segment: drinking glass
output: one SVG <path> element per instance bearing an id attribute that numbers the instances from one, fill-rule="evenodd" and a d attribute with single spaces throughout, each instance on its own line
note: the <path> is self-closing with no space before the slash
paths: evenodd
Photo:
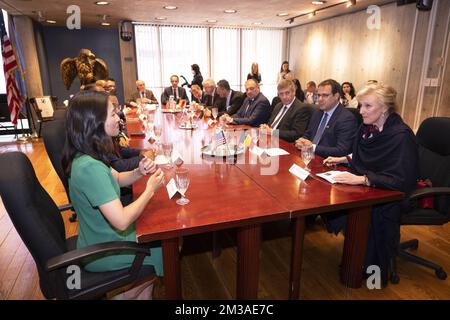
<path id="1" fill-rule="evenodd" d="M 256 146 L 259 139 L 259 137 L 258 130 L 256 129 L 251 129 L 250 133 L 252 141 L 254 146 Z"/>
<path id="2" fill-rule="evenodd" d="M 190 180 L 189 177 L 189 173 L 188 169 L 184 168 L 177 168 L 175 172 L 175 180 L 177 188 L 180 192 L 182 194 L 181 198 L 175 202 L 179 205 L 185 205 L 189 203 L 190 202 L 184 195 L 188 188 Z"/>
<path id="3" fill-rule="evenodd" d="M 163 153 L 166 158 L 168 162 L 168 163 L 167 167 L 170 168 L 173 166 L 172 163 L 172 156 L 173 146 L 172 142 L 168 142 L 166 143 L 162 143 L 162 149 Z"/>
<path id="4" fill-rule="evenodd" d="M 211 109 L 212 111 L 212 118 L 213 116 L 215 123 L 216 121 L 216 119 L 218 115 L 218 108 L 215 108 L 215 107 Z"/>
<path id="5" fill-rule="evenodd" d="M 153 128 L 153 131 L 155 135 L 156 139 L 156 143 L 158 144 L 160 143 L 160 139 L 162 132 L 162 127 L 160 125 L 156 125 L 156 123 Z"/>
<path id="6" fill-rule="evenodd" d="M 314 157 L 313 146 L 311 145 L 305 145 L 301 147 L 301 157 L 303 161 L 305 164 L 305 169 L 309 171 L 308 165 L 310 162 Z"/>

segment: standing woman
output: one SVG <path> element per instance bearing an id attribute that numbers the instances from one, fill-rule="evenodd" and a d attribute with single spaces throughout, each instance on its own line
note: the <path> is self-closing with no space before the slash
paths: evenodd
<path id="1" fill-rule="evenodd" d="M 345 107 L 356 108 L 358 107 L 358 102 L 356 98 L 355 90 L 352 83 L 348 82 L 343 82 L 341 86 L 342 90 L 341 102 Z"/>
<path id="2" fill-rule="evenodd" d="M 389 86 L 377 84 L 368 86 L 359 92 L 356 97 L 361 104 L 360 112 L 363 118 L 363 123 L 357 132 L 354 143 L 352 157 L 328 157 L 323 164 L 330 165 L 341 163 L 349 163 L 352 172 L 346 172 L 333 177 L 339 183 L 358 185 L 363 185 L 391 190 L 401 191 L 408 194 L 415 189 L 418 175 L 418 151 L 414 133 L 395 111 L 396 107 L 396 90 Z M 397 253 L 400 237 L 400 221 L 402 213 L 407 204 L 401 201 L 374 206 L 372 210 L 372 222 L 370 227 L 365 260 L 365 271 L 370 264 L 380 266 L 382 282 L 386 286 L 390 273 L 390 263 Z M 345 217 L 340 216 L 328 220 L 329 231 L 338 232 L 343 228 Z"/>
<path id="3" fill-rule="evenodd" d="M 261 82 L 261 75 L 259 72 L 259 68 L 258 63 L 254 62 L 253 62 L 251 67 L 251 71 L 249 74 L 248 73 L 247 80 L 251 79 L 255 80 L 258 84 Z"/>
<path id="4" fill-rule="evenodd" d="M 277 83 L 284 79 L 291 80 L 293 80 L 293 76 L 291 71 L 289 68 L 289 63 L 288 61 L 284 61 L 281 66 L 280 71 L 277 76 Z"/>
<path id="5" fill-rule="evenodd" d="M 203 78 L 198 65 L 196 64 L 192 64 L 191 67 L 193 75 L 193 79 L 191 83 L 188 86 L 190 89 L 192 85 L 198 85 L 203 91 L 203 84 L 202 86 L 203 80 Z"/>
<path id="6" fill-rule="evenodd" d="M 62 163 L 69 182 L 70 198 L 79 218 L 77 248 L 81 248 L 94 244 L 112 241 L 136 241 L 135 221 L 141 214 L 147 204 L 164 182 L 164 175 L 160 169 L 156 170 L 156 166 L 150 159 L 145 158 L 140 161 L 139 167 L 131 171 L 120 173 L 110 167 L 110 155 L 114 150 L 111 138 L 119 134 L 119 119 L 117 112 L 107 94 L 102 92 L 83 91 L 76 94 L 70 101 L 67 113 L 67 122 L 66 143 Z M 134 260 L 134 255 L 126 253 L 91 258 L 85 261 L 85 268 L 92 272 L 101 272 L 129 268 Z M 120 187 L 129 185 L 146 175 L 149 175 L 144 192 L 130 205 L 123 207 L 120 201 Z M 162 257 L 161 248 L 156 245 L 150 245 L 151 256 L 145 257 L 144 264 L 153 266 L 157 275 L 162 276 Z"/>

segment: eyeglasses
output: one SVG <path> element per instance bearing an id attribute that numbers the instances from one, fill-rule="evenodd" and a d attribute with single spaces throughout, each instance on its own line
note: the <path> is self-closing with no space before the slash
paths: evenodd
<path id="1" fill-rule="evenodd" d="M 320 98 L 324 98 L 325 99 L 332 95 L 331 93 L 329 94 L 317 94 L 317 97 Z"/>

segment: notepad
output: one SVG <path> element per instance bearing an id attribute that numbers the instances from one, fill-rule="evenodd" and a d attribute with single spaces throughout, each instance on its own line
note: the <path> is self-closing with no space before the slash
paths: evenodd
<path id="1" fill-rule="evenodd" d="M 324 179 L 333 184 L 338 182 L 336 182 L 333 178 L 335 176 L 344 172 L 345 171 L 330 171 L 326 172 L 317 174 L 316 175 Z"/>
<path id="2" fill-rule="evenodd" d="M 286 151 L 282 149 L 278 148 L 261 148 L 257 146 L 254 146 L 250 151 L 253 153 L 257 154 L 258 156 L 262 156 L 266 155 L 269 156 L 273 156 L 288 155 L 290 154 Z"/>

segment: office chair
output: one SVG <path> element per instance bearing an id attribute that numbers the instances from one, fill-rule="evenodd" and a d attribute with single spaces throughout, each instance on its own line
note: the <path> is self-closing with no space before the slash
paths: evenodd
<path id="1" fill-rule="evenodd" d="M 0 176 L 2 177 L 0 185 L 0 195 L 7 211 L 18 233 L 32 255 L 38 269 L 41 291 L 47 299 L 91 299 L 100 298 L 109 292 L 144 279 L 154 277 L 154 267 L 143 265 L 144 257 L 150 254 L 149 249 L 134 242 L 118 241 L 93 245 L 80 249 L 76 249 L 76 236 L 66 239 L 63 220 L 56 205 L 38 181 L 31 163 L 25 154 L 18 152 L 0 154 Z M 93 273 L 84 270 L 80 263 L 83 259 L 101 254 L 126 251 L 137 254 L 130 268 L 114 271 Z M 67 283 L 71 281 L 69 277 L 74 273 L 67 267 L 76 265 L 80 268 L 80 289 L 69 289 Z"/>
<path id="2" fill-rule="evenodd" d="M 65 121 L 65 116 L 66 110 L 58 110 L 57 115 L 54 120 L 45 122 L 44 126 L 43 135 L 42 135 L 45 147 L 51 162 L 55 170 L 63 185 L 66 192 L 67 197 L 70 203 L 69 193 L 68 182 L 63 170 L 62 165 L 62 153 L 64 146 L 65 142 L 66 128 Z M 73 210 L 71 203 L 59 206 L 60 211 Z M 69 219 L 72 222 L 76 221 L 77 217 L 75 211 Z"/>
<path id="3" fill-rule="evenodd" d="M 401 225 L 442 225 L 450 221 L 450 138 L 450 118 L 442 117 L 426 118 L 420 126 L 417 132 L 417 139 L 419 147 L 419 175 L 420 179 L 429 179 L 432 183 L 432 187 L 422 188 L 417 189 L 410 195 L 409 199 L 414 208 L 403 214 L 401 220 Z M 418 249 L 418 239 L 415 239 L 400 243 L 399 248 L 398 256 L 407 260 L 421 265 L 434 270 L 437 277 L 442 280 L 447 279 L 447 274 L 441 266 L 414 255 L 406 251 L 408 249 Z M 420 198 L 434 196 L 434 208 L 421 208 L 417 203 Z M 397 273 L 394 258 L 391 276 L 391 282 L 395 284 L 399 282 L 399 277 Z"/>

